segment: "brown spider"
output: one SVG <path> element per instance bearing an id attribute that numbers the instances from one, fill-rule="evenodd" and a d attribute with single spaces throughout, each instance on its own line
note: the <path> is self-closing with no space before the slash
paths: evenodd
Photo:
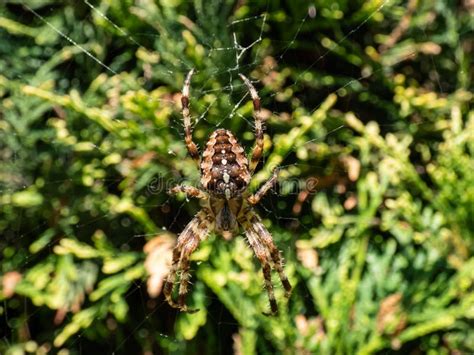
<path id="1" fill-rule="evenodd" d="M 256 137 L 256 141 L 249 164 L 243 148 L 229 130 L 218 129 L 211 134 L 201 160 L 198 153 L 198 149 L 192 138 L 191 118 L 189 111 L 189 99 L 190 83 L 194 70 L 188 73 L 183 87 L 181 99 L 185 133 L 185 140 L 188 152 L 200 168 L 202 189 L 190 186 L 179 185 L 169 191 L 173 194 L 183 191 L 187 196 L 202 199 L 202 208 L 180 234 L 173 252 L 172 265 L 165 282 L 163 292 L 169 304 L 182 311 L 191 312 L 198 311 L 188 309 L 185 303 L 185 298 L 188 291 L 190 256 L 202 240 L 213 230 L 225 236 L 229 236 L 241 226 L 254 252 L 262 265 L 263 274 L 271 308 L 271 314 L 276 314 L 278 310 L 271 279 L 271 264 L 278 273 L 285 291 L 285 296 L 289 298 L 292 288 L 284 272 L 282 258 L 269 233 L 252 207 L 258 203 L 277 181 L 277 170 L 274 170 L 272 177 L 254 194 L 250 195 L 247 188 L 263 152 L 263 121 L 260 109 L 260 100 L 254 87 L 244 75 L 239 74 L 247 87 L 253 100 Z M 177 303 L 172 298 L 175 278 L 178 271 L 181 272 Z"/>

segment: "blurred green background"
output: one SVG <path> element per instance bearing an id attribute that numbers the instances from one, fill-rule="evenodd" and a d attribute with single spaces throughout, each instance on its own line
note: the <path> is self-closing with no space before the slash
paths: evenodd
<path id="1" fill-rule="evenodd" d="M 428 0 L 320 1 L 133 0 L 103 1 L 5 0 L 0 5 L 0 354 L 38 353 L 249 354 L 369 354 L 373 353 L 428 354 L 472 354 L 474 350 L 474 222 L 474 115 L 472 100 L 474 3 L 470 1 Z M 169 197 L 165 189 L 178 182 L 198 185 L 199 173 L 185 151 L 179 98 L 185 74 L 196 67 L 191 90 L 191 109 L 195 126 L 194 137 L 201 147 L 215 127 L 230 128 L 249 151 L 253 143 L 252 105 L 237 73 L 251 77 L 261 96 L 266 120 L 265 157 L 252 183 L 253 191 L 270 175 L 272 166 L 281 165 L 280 186 L 257 208 L 286 260 L 286 271 L 295 290 L 286 302 L 277 275 L 273 275 L 281 315 L 267 318 L 268 302 L 260 266 L 241 235 L 229 241 L 212 234 L 192 256 L 192 283 L 187 303 L 202 310 L 194 314 L 180 314 L 165 303 L 160 287 L 175 238 L 200 207 L 197 201 Z"/>

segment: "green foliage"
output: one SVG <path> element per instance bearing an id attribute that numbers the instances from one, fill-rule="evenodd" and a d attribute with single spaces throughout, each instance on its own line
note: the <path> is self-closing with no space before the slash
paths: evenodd
<path id="1" fill-rule="evenodd" d="M 138 1 L 64 2 L 52 0 L 10 1 L 0 4 L 0 228 L 1 314 L 0 352 L 10 354 L 97 350 L 119 353 L 164 352 L 168 353 L 229 352 L 231 343 L 236 354 L 273 353 L 368 354 L 389 351 L 448 354 L 474 352 L 474 222 L 474 112 L 472 108 L 472 4 L 447 1 L 294 2 L 283 5 L 276 1 Z M 180 232 L 198 208 L 198 202 L 170 198 L 165 191 L 175 182 L 198 183 L 199 174 L 183 145 L 179 98 L 184 76 L 191 67 L 197 68 L 191 91 L 191 109 L 196 122 L 194 137 L 201 146 L 217 125 L 229 128 L 248 149 L 253 143 L 251 120 L 252 105 L 237 75 L 240 71 L 256 81 L 268 122 L 265 140 L 266 156 L 250 187 L 254 190 L 268 178 L 273 167 L 281 166 L 279 193 L 266 198 L 259 211 L 286 259 L 285 269 L 295 290 L 287 302 L 274 276 L 280 313 L 276 318 L 261 314 L 269 308 L 260 268 L 242 235 L 228 241 L 212 234 L 193 255 L 193 282 L 187 301 L 200 312 L 182 315 L 169 308 L 162 296 L 151 298 L 146 244 Z M 169 250 L 163 243 L 162 260 Z"/>

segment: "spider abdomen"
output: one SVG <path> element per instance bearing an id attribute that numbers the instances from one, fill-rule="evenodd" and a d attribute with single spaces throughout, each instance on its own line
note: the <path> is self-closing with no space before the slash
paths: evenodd
<path id="1" fill-rule="evenodd" d="M 201 180 L 203 187 L 212 193 L 228 200 L 234 197 L 245 189 L 250 180 L 250 174 L 248 168 L 248 161 L 243 148 L 237 141 L 232 132 L 224 129 L 218 129 L 212 133 L 206 145 L 201 164 L 202 175 Z"/>

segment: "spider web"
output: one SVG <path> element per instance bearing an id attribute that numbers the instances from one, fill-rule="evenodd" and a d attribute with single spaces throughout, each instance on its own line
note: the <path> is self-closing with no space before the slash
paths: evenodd
<path id="1" fill-rule="evenodd" d="M 206 49 L 208 58 L 216 59 L 213 71 L 205 74 L 211 77 L 227 78 L 227 83 L 218 89 L 191 86 L 191 109 L 194 125 L 206 124 L 210 126 L 225 127 L 234 119 L 244 120 L 249 127 L 253 127 L 253 120 L 238 113 L 238 109 L 250 99 L 246 89 L 238 80 L 238 73 L 243 73 L 248 76 L 251 71 L 262 66 L 264 58 L 259 54 L 259 45 L 265 40 L 272 44 L 276 66 L 283 66 L 306 23 L 319 16 L 317 7 L 309 5 L 305 16 L 295 20 L 299 25 L 288 41 L 274 40 L 266 36 L 265 29 L 269 21 L 268 14 L 265 12 L 229 22 L 226 30 L 230 33 L 230 46 L 214 47 L 212 38 L 201 43 Z M 142 326 L 148 322 L 168 305 L 163 302 L 155 303 L 151 311 L 147 303 L 149 299 L 143 286 L 137 283 L 127 294 L 127 299 L 138 296 L 142 301 L 144 317 L 115 349 L 114 353 L 121 353 L 129 340 L 143 330 Z M 297 78 L 289 87 L 296 87 L 307 72 L 321 64 L 325 59 L 343 43 L 359 32 L 361 28 L 386 6 L 391 0 L 384 0 L 372 13 L 367 16 L 356 26 L 343 35 L 341 39 L 336 41 L 315 59 L 305 66 Z M 108 75 L 116 75 L 117 72 L 70 36 L 62 31 L 45 17 L 27 5 L 23 7 L 64 39 L 64 45 L 72 45 L 85 54 L 92 63 L 98 63 Z M 214 103 L 199 108 L 198 99 L 217 90 L 228 93 L 228 110 L 217 120 L 207 115 Z M 90 9 L 92 14 L 102 18 L 113 26 L 131 45 L 142 46 L 141 36 L 158 36 L 158 33 L 130 33 L 114 22 L 109 16 L 87 0 L 82 0 Z M 261 217 L 268 217 L 285 227 L 290 222 L 299 222 L 297 218 L 283 216 L 274 199 L 266 199 L 260 206 Z M 239 324 L 228 320 L 228 315 L 224 316 L 225 310 L 215 313 L 208 313 L 208 321 L 213 322 L 222 333 L 236 331 Z M 350 79 L 331 93 L 336 93 L 343 89 L 350 89 L 351 85 L 369 78 L 378 70 Z M 168 75 L 172 78 L 178 73 L 185 73 L 192 68 L 182 61 L 170 67 Z M 258 36 L 249 40 L 241 37 L 240 26 L 252 26 L 258 29 Z M 108 213 L 87 221 L 82 221 L 76 225 L 76 231 L 108 217 Z M 26 233 L 13 235 L 18 241 L 42 230 L 47 221 Z M 74 336 L 68 346 L 82 349 L 81 342 L 85 329 Z M 164 229 L 185 227 L 175 225 L 179 215 L 186 202 L 183 202 L 168 226 L 163 226 Z M 271 102 L 278 93 L 276 92 L 261 98 L 268 109 L 272 109 Z M 222 64 L 217 60 L 223 54 L 229 55 L 234 59 L 228 64 Z M 166 341 L 177 342 L 175 335 L 163 333 L 159 335 Z M 136 238 L 145 242 L 146 234 L 131 235 L 126 245 Z M 40 309 L 29 311 L 25 302 L 24 309 L 30 313 L 25 322 L 37 315 Z M 174 122 L 171 127 L 182 136 L 181 122 Z M 282 249 L 283 256 L 289 254 L 291 246 L 278 245 Z M 346 127 L 342 125 L 328 132 L 325 138 Z M 16 231 L 21 229 L 24 216 L 18 216 Z M 36 257 L 29 257 L 23 261 L 25 266 L 34 262 Z M 64 180 L 51 180 L 44 183 L 54 185 L 64 182 Z M 103 182 L 112 185 L 121 181 L 111 179 Z M 58 241 L 54 239 L 48 244 L 52 253 L 52 245 Z M 8 314 L 5 314 L 6 325 L 10 327 Z M 6 335 L 2 340 L 8 344 L 10 340 Z M 272 137 L 272 130 L 270 126 L 266 132 Z M 205 24 L 197 22 L 197 27 L 205 27 Z M 256 82 L 257 91 L 262 85 Z M 304 145 L 316 140 L 312 139 L 305 142 Z M 1 192 L 7 192 L 9 188 L 4 188 Z M 313 113 L 319 106 L 312 108 Z M 225 344 L 218 344 L 220 349 Z M 22 187 L 27 189 L 28 183 Z M 281 287 L 275 282 L 275 287 Z M 222 339 L 219 333 L 218 340 Z M 101 149 L 97 145 L 95 149 Z"/>

